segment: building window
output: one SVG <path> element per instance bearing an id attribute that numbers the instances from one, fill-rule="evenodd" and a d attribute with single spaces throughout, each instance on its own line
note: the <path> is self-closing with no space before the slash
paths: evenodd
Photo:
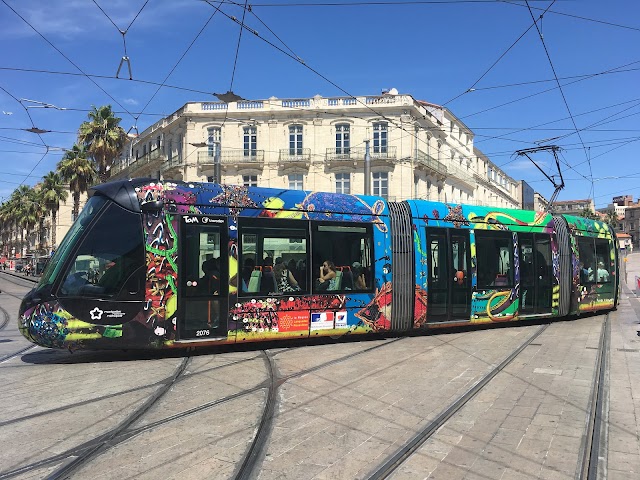
<path id="1" fill-rule="evenodd" d="M 386 198 L 388 195 L 388 172 L 375 172 L 372 174 L 373 180 L 373 195 L 380 196 Z"/>
<path id="2" fill-rule="evenodd" d="M 291 125 L 289 128 L 289 155 L 303 155 L 303 125 Z"/>
<path id="3" fill-rule="evenodd" d="M 381 123 L 373 123 L 373 153 L 387 153 L 388 141 L 388 125 L 385 121 Z"/>
<path id="4" fill-rule="evenodd" d="M 159 149 L 161 146 L 161 136 L 159 136 L 161 135 L 157 136 L 156 143 L 156 149 Z"/>
<path id="5" fill-rule="evenodd" d="M 257 146 L 257 127 L 253 126 L 249 127 L 244 127 L 243 132 L 243 138 L 244 156 L 256 156 Z"/>
<path id="6" fill-rule="evenodd" d="M 350 173 L 338 173 L 335 175 L 336 179 L 336 193 L 350 194 Z"/>
<path id="7" fill-rule="evenodd" d="M 146 156 L 147 152 L 147 145 L 145 145 L 147 144 L 143 145 L 143 149 L 142 153 L 143 157 Z"/>
<path id="8" fill-rule="evenodd" d="M 303 175 L 301 174 L 289 174 L 288 177 L 289 185 L 289 189 L 296 190 L 303 190 Z"/>
<path id="9" fill-rule="evenodd" d="M 168 160 L 171 161 L 173 157 L 173 142 L 174 141 L 170 140 L 168 142 L 167 152 Z"/>
<path id="10" fill-rule="evenodd" d="M 181 135 L 180 134 L 178 138 L 177 153 L 178 161 L 181 162 L 182 162 L 183 158 L 183 136 Z"/>
<path id="11" fill-rule="evenodd" d="M 337 124 L 336 127 L 336 154 L 350 154 L 350 124 Z"/>
<path id="12" fill-rule="evenodd" d="M 207 138 L 208 156 L 215 156 L 216 148 L 216 144 L 219 149 L 221 146 L 221 128 L 217 127 L 212 127 L 207 129 Z"/>
<path id="13" fill-rule="evenodd" d="M 258 184 L 257 175 L 243 175 L 243 184 L 244 186 L 253 187 L 258 186 Z"/>

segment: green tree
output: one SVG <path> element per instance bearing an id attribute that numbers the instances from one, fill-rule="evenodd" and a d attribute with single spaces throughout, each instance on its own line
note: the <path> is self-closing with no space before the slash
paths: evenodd
<path id="1" fill-rule="evenodd" d="M 100 181 L 105 181 L 107 176 L 107 169 L 112 165 L 113 161 L 117 157 L 124 146 L 127 138 L 126 133 L 119 125 L 121 118 L 115 117 L 112 110 L 111 105 L 98 107 L 92 106 L 92 111 L 88 113 L 89 120 L 82 123 L 79 127 L 78 138 L 79 143 L 85 147 L 89 156 L 94 160 Z"/>
<path id="2" fill-rule="evenodd" d="M 15 197 L 12 195 L 7 201 L 3 203 L 0 209 L 0 218 L 2 221 L 2 229 L 5 245 L 5 252 L 10 256 L 12 252 L 12 249 L 17 247 L 15 239 L 18 229 L 18 215 Z"/>
<path id="3" fill-rule="evenodd" d="M 589 208 L 584 208 L 579 215 L 581 217 L 596 220 L 600 220 L 600 216 L 594 212 L 594 211 Z"/>
<path id="4" fill-rule="evenodd" d="M 57 246 L 56 229 L 57 231 L 57 216 L 61 201 L 66 201 L 68 194 L 66 187 L 60 175 L 55 172 L 49 172 L 43 179 L 41 190 L 43 201 L 47 210 L 50 214 L 52 219 L 51 223 L 52 233 L 52 247 L 54 250 Z"/>
<path id="5" fill-rule="evenodd" d="M 16 251 L 18 253 L 22 256 L 25 252 L 26 248 L 25 235 L 25 230 L 28 231 L 29 221 L 29 203 L 31 200 L 31 187 L 26 185 L 21 185 L 11 194 L 11 200 L 14 206 L 15 212 L 14 223 L 18 230 L 20 238 L 19 247 Z"/>
<path id="6" fill-rule="evenodd" d="M 615 210 L 607 210 L 606 215 L 605 222 L 614 230 L 618 227 L 620 223 L 619 224 L 618 216 L 615 212 Z"/>
<path id="7" fill-rule="evenodd" d="M 89 186 L 93 184 L 97 177 L 95 166 L 87 157 L 87 153 L 84 147 L 76 144 L 71 149 L 67 151 L 57 166 L 58 173 L 64 182 L 68 183 L 73 197 L 73 218 L 76 219 L 79 213 L 80 195 L 88 190 Z"/>

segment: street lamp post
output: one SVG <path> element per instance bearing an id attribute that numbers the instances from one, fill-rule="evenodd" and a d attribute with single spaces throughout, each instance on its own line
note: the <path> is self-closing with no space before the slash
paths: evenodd
<path id="1" fill-rule="evenodd" d="M 365 144 L 364 170 L 364 195 L 371 195 L 371 173 L 370 150 L 370 140 L 364 140 Z"/>
<path id="2" fill-rule="evenodd" d="M 220 146 L 221 148 L 220 142 L 214 142 L 214 183 L 221 184 L 221 167 L 220 150 Z"/>

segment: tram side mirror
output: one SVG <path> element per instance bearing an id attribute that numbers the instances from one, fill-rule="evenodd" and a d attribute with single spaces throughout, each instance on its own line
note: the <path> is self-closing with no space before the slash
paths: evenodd
<path id="1" fill-rule="evenodd" d="M 164 206 L 164 201 L 160 199 L 158 200 L 146 202 L 141 204 L 141 207 L 140 207 L 143 212 L 153 212 L 162 210 Z"/>

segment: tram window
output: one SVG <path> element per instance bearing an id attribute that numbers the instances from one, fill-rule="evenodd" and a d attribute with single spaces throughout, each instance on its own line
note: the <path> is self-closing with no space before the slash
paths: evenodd
<path id="1" fill-rule="evenodd" d="M 121 300 L 144 300 L 145 260 L 141 220 L 140 216 L 112 203 L 91 227 L 75 252 L 75 257 L 69 266 L 59 290 L 60 297 L 82 297 Z"/>
<path id="2" fill-rule="evenodd" d="M 477 279 L 478 288 L 488 288 L 513 286 L 512 252 L 513 248 L 513 241 L 512 234 L 508 232 L 492 232 L 494 231 L 482 232 L 476 231 L 475 235 L 478 278 Z"/>
<path id="3" fill-rule="evenodd" d="M 596 279 L 597 283 L 606 283 L 611 281 L 610 263 L 610 249 L 608 240 L 604 239 L 595 239 L 596 267 Z"/>
<path id="4" fill-rule="evenodd" d="M 240 295 L 246 296 L 265 295 L 287 295 L 308 293 L 307 246 L 307 229 L 305 221 L 304 228 L 296 226 L 291 222 L 282 222 L 281 226 L 277 220 L 270 220 L 262 226 L 262 222 L 254 219 L 251 225 L 240 226 L 240 276 L 239 289 Z"/>
<path id="5" fill-rule="evenodd" d="M 106 198 L 100 195 L 94 195 L 86 203 L 77 220 L 71 227 L 69 231 L 65 236 L 54 255 L 48 263 L 42 275 L 40 285 L 51 285 L 59 273 L 70 253 L 75 246 L 78 240 L 86 230 L 91 221 L 96 217 L 108 201 Z"/>
<path id="6" fill-rule="evenodd" d="M 313 227 L 313 262 L 312 271 L 315 290 L 321 292 L 329 290 L 334 291 L 351 291 L 356 290 L 371 291 L 373 287 L 373 256 L 372 252 L 373 238 L 371 226 L 366 224 L 354 224 L 350 225 L 342 224 L 320 224 L 316 223 Z M 315 283 L 320 274 L 320 270 L 328 260 L 334 263 L 336 274 L 335 278 L 331 279 L 327 288 Z"/>
<path id="7" fill-rule="evenodd" d="M 580 274 L 580 284 L 594 283 L 596 279 L 597 266 L 596 261 L 596 255 L 594 239 L 587 237 L 578 237 L 579 266 Z"/>

